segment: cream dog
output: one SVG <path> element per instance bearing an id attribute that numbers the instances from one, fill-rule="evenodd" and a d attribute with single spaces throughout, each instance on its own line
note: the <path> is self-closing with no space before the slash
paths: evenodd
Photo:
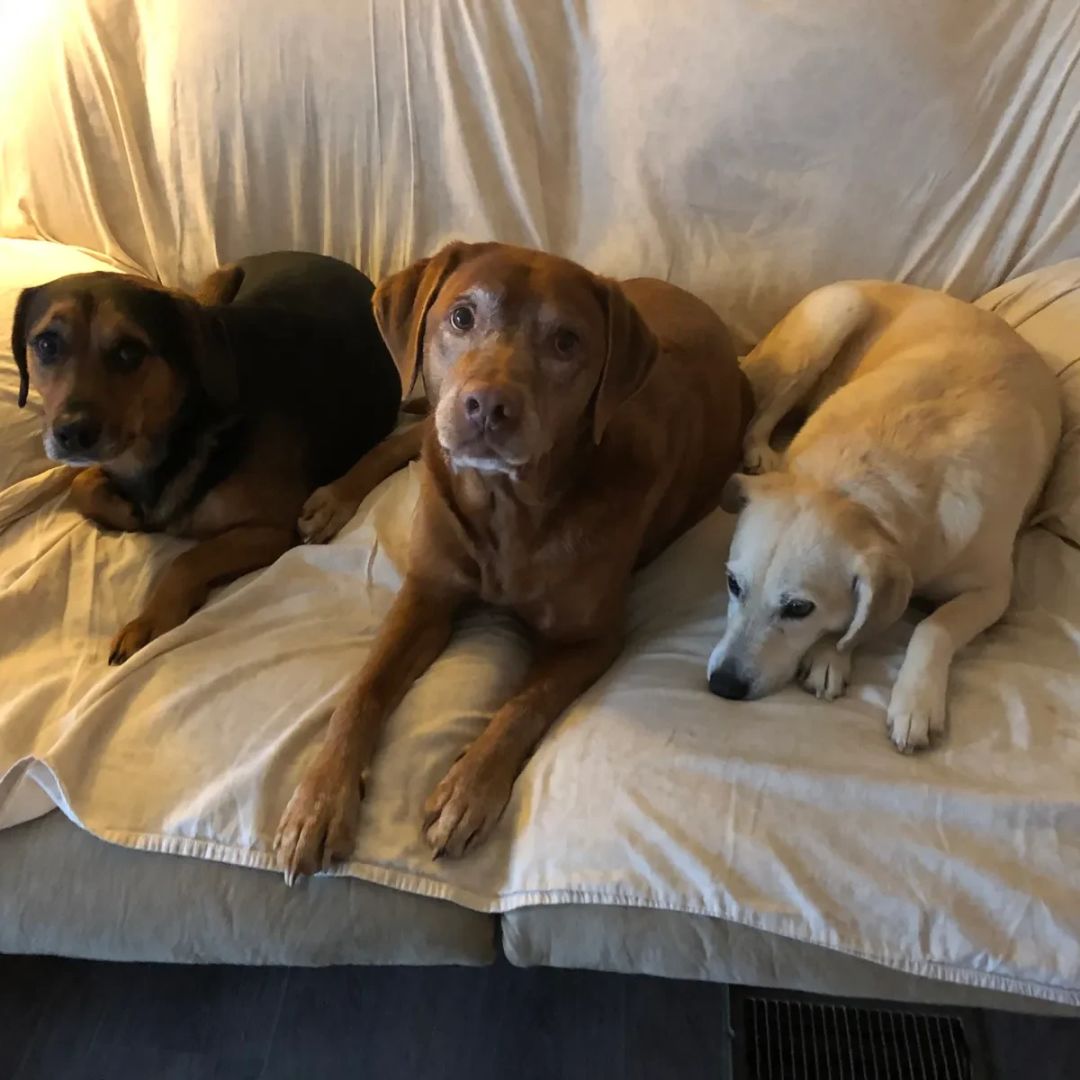
<path id="1" fill-rule="evenodd" d="M 940 605 L 914 631 L 891 695 L 886 722 L 892 742 L 904 753 L 926 746 L 945 729 L 948 672 L 955 653 L 1002 616 L 1010 600 L 1014 543 L 1042 488 L 1060 435 L 1061 411 L 1056 381 L 1036 351 L 996 316 L 943 294 L 904 285 L 853 281 L 819 289 L 798 304 L 747 358 L 745 365 L 759 408 L 744 441 L 745 468 L 768 476 L 733 475 L 724 491 L 723 506 L 740 514 L 729 558 L 727 626 L 708 663 L 709 689 L 729 699 L 756 698 L 774 691 L 797 675 L 804 688 L 829 701 L 845 691 L 853 647 L 897 621 L 915 593 Z M 771 446 L 779 429 L 802 416 L 807 418 L 784 451 Z"/>

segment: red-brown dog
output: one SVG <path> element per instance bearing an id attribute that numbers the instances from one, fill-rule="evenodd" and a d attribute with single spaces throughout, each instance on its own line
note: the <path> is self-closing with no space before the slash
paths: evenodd
<path id="1" fill-rule="evenodd" d="M 434 413 L 422 449 L 422 486 L 406 577 L 363 669 L 333 714 L 327 736 L 286 808 L 275 847 L 289 881 L 351 854 L 363 783 L 383 720 L 447 644 L 458 608 L 475 599 L 512 609 L 535 635 L 535 659 L 522 683 L 436 787 L 425 807 L 424 835 L 436 855 L 460 855 L 498 821 L 522 765 L 554 719 L 609 666 L 621 647 L 624 603 L 631 572 L 714 507 L 737 460 L 753 402 L 723 324 L 707 305 L 675 286 L 647 278 L 617 284 L 562 258 L 498 244 L 453 245 L 382 282 L 374 299 L 376 318 L 408 393 L 421 367 Z M 318 494 L 324 506 L 334 502 L 334 485 Z"/>

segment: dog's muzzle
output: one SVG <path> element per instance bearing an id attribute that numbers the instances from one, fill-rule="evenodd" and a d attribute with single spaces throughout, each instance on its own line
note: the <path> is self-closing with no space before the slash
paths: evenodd
<path id="1" fill-rule="evenodd" d="M 65 459 L 76 459 L 83 460 L 94 457 L 102 438 L 103 426 L 101 422 L 88 412 L 64 412 L 51 426 L 51 440 L 58 455 Z"/>

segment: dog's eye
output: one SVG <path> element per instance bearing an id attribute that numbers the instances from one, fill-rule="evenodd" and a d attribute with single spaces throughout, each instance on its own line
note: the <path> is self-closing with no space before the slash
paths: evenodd
<path id="1" fill-rule="evenodd" d="M 131 340 L 122 342 L 113 350 L 111 358 L 113 367 L 121 371 L 127 372 L 135 370 L 145 357 L 148 351 L 145 345 L 137 341 Z"/>
<path id="2" fill-rule="evenodd" d="M 475 323 L 475 315 L 471 308 L 465 305 L 458 305 L 451 310 L 450 315 L 450 321 L 454 328 L 463 332 L 472 329 Z"/>
<path id="3" fill-rule="evenodd" d="M 809 600 L 801 599 L 792 599 L 785 602 L 781 608 L 781 617 L 785 619 L 790 619 L 797 620 L 807 618 L 815 609 L 815 604 Z"/>
<path id="4" fill-rule="evenodd" d="M 48 363 L 57 359 L 61 350 L 61 339 L 55 331 L 46 331 L 36 337 L 34 341 L 34 348 L 40 360 L 44 363 Z"/>
<path id="5" fill-rule="evenodd" d="M 557 352 L 563 355 L 569 354 L 576 346 L 579 340 L 578 335 L 572 330 L 565 328 L 561 328 L 556 333 L 554 339 L 554 344 Z"/>
<path id="6" fill-rule="evenodd" d="M 736 599 L 740 598 L 742 594 L 742 589 L 737 580 L 729 570 L 727 576 L 727 584 L 730 595 Z"/>

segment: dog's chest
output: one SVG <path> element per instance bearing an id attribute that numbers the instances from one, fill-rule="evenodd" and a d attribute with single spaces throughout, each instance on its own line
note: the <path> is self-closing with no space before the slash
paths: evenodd
<path id="1" fill-rule="evenodd" d="M 121 462 L 119 471 L 109 473 L 119 489 L 138 509 L 147 528 L 184 536 L 196 534 L 197 510 L 216 486 L 234 467 L 242 452 L 244 435 L 240 426 L 217 425 L 184 434 L 155 468 L 142 474 L 126 475 Z"/>
<path id="2" fill-rule="evenodd" d="M 573 528 L 529 505 L 495 490 L 475 496 L 470 507 L 466 526 L 471 557 L 475 567 L 478 595 L 484 602 L 513 609 L 541 632 L 552 630 L 565 619 L 568 612 L 565 598 L 567 578 L 572 578 L 577 554 Z"/>

